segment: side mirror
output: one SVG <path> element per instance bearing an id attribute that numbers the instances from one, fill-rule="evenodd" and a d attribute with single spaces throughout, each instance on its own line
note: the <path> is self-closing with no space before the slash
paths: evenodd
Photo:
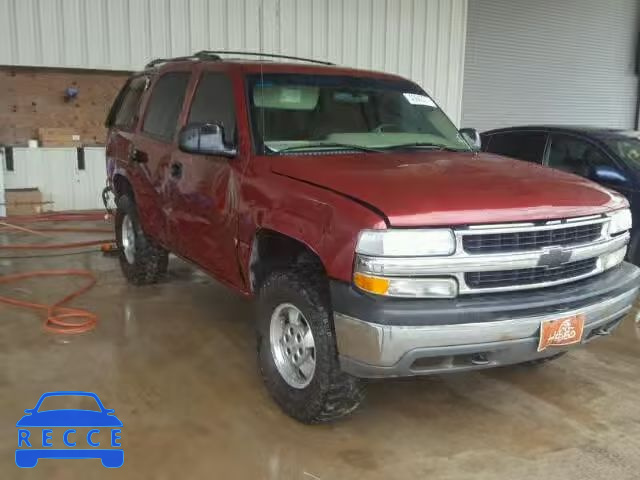
<path id="1" fill-rule="evenodd" d="M 472 128 L 464 128 L 459 130 L 460 133 L 468 144 L 471 146 L 474 151 L 481 151 L 481 138 L 479 133 L 476 129 Z"/>
<path id="2" fill-rule="evenodd" d="M 24 413 L 28 414 L 32 414 L 33 413 L 33 409 L 27 409 L 23 411 L 25 412 Z"/>
<path id="3" fill-rule="evenodd" d="M 224 129 L 220 124 L 200 123 L 188 124 L 180 131 L 178 141 L 180 149 L 187 153 L 233 157 L 237 152 L 234 146 L 227 145 L 224 139 Z"/>
<path id="4" fill-rule="evenodd" d="M 623 184 L 628 181 L 627 177 L 618 168 L 611 166 L 605 165 L 601 165 L 593 168 L 591 174 L 591 178 L 596 181 L 600 182 L 616 184 Z"/>

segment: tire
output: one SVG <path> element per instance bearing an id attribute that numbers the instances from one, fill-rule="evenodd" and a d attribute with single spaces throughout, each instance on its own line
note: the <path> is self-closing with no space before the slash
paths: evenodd
<path id="1" fill-rule="evenodd" d="M 521 363 L 522 366 L 535 367 L 545 365 L 548 363 L 566 355 L 569 352 L 561 352 L 554 355 L 547 357 L 533 360 Z"/>
<path id="2" fill-rule="evenodd" d="M 341 371 L 338 359 L 326 278 L 311 268 L 305 270 L 273 272 L 265 281 L 259 291 L 257 332 L 258 338 L 258 362 L 262 378 L 269 393 L 285 413 L 302 423 L 311 424 L 333 421 L 348 415 L 358 408 L 364 398 L 364 392 L 359 380 Z M 278 358 L 278 352 L 284 354 L 284 336 L 279 341 L 272 341 L 272 334 L 281 331 L 278 326 L 284 322 L 287 333 L 286 325 L 301 327 L 300 332 L 309 330 L 313 337 L 313 348 L 305 350 L 305 356 L 312 355 L 316 363 L 313 372 L 305 377 L 303 367 L 289 369 L 299 375 L 288 375 L 289 381 L 281 372 L 283 365 L 282 355 Z M 296 308 L 301 315 L 298 325 L 284 321 Z"/>
<path id="3" fill-rule="evenodd" d="M 129 283 L 136 285 L 146 285 L 155 283 L 166 273 L 168 266 L 168 252 L 155 244 L 142 231 L 136 206 L 132 198 L 127 195 L 123 195 L 118 198 L 115 222 L 116 240 L 119 252 L 119 259 L 122 271 Z M 132 245 L 132 249 L 127 248 Z"/>
<path id="4" fill-rule="evenodd" d="M 627 256 L 627 260 L 637 266 L 640 266 L 640 231 L 636 232 L 634 231 L 631 236 L 628 248 Z"/>

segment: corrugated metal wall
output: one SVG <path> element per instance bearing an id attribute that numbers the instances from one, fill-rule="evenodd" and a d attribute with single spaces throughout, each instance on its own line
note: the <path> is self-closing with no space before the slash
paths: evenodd
<path id="1" fill-rule="evenodd" d="M 590 125 L 629 128 L 633 127 L 638 83 L 634 70 L 640 10 L 639 0 L 469 0 L 462 126 L 483 130 L 512 125 L 544 123 Z"/>
<path id="2" fill-rule="evenodd" d="M 47 210 L 63 211 L 68 210 L 93 210 L 103 208 L 101 193 L 105 185 L 106 176 L 105 169 L 106 162 L 104 149 L 99 147 L 85 147 L 85 170 L 79 170 L 77 163 L 77 153 L 75 148 L 21 148 L 14 148 L 13 171 L 4 171 L 4 185 L 6 189 L 38 188 L 42 194 L 44 202 L 49 202 L 43 207 Z M 0 180 L 3 174 L 0 170 Z M 4 213 L 0 211 L 0 217 Z"/>
<path id="3" fill-rule="evenodd" d="M 460 117 L 466 28 L 467 0 L 0 0 L 0 64 L 132 70 L 139 69 L 151 58 L 185 55 L 204 49 L 236 49 L 271 52 L 314 57 L 346 65 L 395 72 L 415 80 L 432 94 L 454 121 L 458 122 Z"/>

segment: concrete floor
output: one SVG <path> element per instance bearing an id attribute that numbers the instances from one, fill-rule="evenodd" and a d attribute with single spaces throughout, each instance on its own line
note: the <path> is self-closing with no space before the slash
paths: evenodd
<path id="1" fill-rule="evenodd" d="M 251 304 L 178 260 L 172 261 L 169 279 L 155 287 L 129 288 L 121 277 L 117 260 L 94 253 L 47 259 L 0 260 L 0 274 L 46 268 L 89 268 L 99 273 L 99 285 L 78 303 L 100 314 L 99 328 L 88 334 L 69 337 L 46 335 L 40 328 L 37 314 L 0 305 L 0 478 L 91 479 L 95 478 L 170 479 L 220 478 L 283 479 L 534 479 L 640 479 L 640 330 L 629 317 L 615 335 L 577 350 L 553 364 L 537 369 L 513 367 L 478 373 L 370 383 L 366 405 L 350 419 L 332 425 L 304 426 L 284 416 L 265 393 L 256 370 Z M 94 391 L 122 421 L 125 464 L 119 471 L 103 469 L 98 460 L 41 460 L 34 470 L 19 470 L 13 460 L 18 437 L 15 423 L 27 408 L 32 408 L 42 393 L 62 389 Z M 58 299 L 73 283 L 53 280 L 0 287 L 0 293 L 23 298 Z"/>

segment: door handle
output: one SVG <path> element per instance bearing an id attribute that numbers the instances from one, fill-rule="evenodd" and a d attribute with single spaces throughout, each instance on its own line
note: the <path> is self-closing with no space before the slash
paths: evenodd
<path id="1" fill-rule="evenodd" d="M 129 150 L 129 159 L 131 162 L 140 163 L 146 163 L 147 159 L 147 154 L 144 152 L 139 150 L 132 146 Z"/>
<path id="2" fill-rule="evenodd" d="M 170 175 L 175 178 L 180 178 L 182 175 L 182 164 L 178 162 L 177 162 L 170 164 Z"/>

